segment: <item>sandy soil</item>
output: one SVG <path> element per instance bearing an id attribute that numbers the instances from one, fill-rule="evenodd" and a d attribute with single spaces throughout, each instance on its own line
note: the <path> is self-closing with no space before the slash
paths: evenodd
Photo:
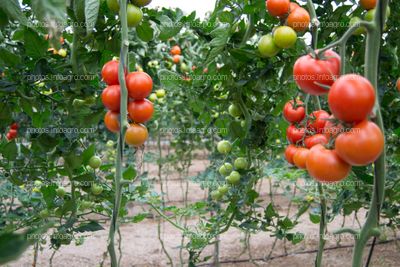
<path id="1" fill-rule="evenodd" d="M 266 233 L 260 233 L 252 234 L 248 243 L 250 250 L 245 245 L 245 235 L 237 229 L 232 228 L 221 236 L 221 241 L 219 247 L 219 258 L 222 266 L 254 266 L 293 267 L 314 266 L 315 250 L 318 244 L 318 225 L 313 224 L 309 221 L 308 216 L 303 216 L 301 224 L 296 227 L 298 231 L 305 233 L 305 241 L 295 246 L 278 241 L 268 262 L 262 260 L 271 251 L 275 238 Z M 121 266 L 168 266 L 167 258 L 163 252 L 157 235 L 158 221 L 156 217 L 155 219 L 147 219 L 137 224 L 125 224 L 121 225 L 122 243 L 122 253 Z M 55 255 L 53 261 L 53 266 L 62 267 L 72 267 L 99 266 L 107 246 L 108 225 L 104 225 L 106 230 L 97 232 L 87 237 L 82 246 L 71 245 L 60 249 Z M 326 248 L 334 248 L 325 251 L 323 267 L 342 267 L 351 266 L 351 257 L 353 240 L 349 237 L 343 237 L 340 246 L 350 246 L 343 248 L 337 248 L 336 238 L 328 234 Z M 394 242 L 379 244 L 375 249 L 373 260 L 370 266 L 381 267 L 391 267 L 400 266 L 400 253 Z M 173 261 L 173 266 L 180 266 L 180 251 L 181 237 L 180 232 L 168 223 L 161 223 L 162 236 L 167 250 Z M 166 197 L 170 204 L 183 205 L 183 198 L 181 188 L 182 184 L 177 173 L 171 172 L 167 179 L 168 193 Z M 207 194 L 196 184 L 189 182 L 189 202 L 203 200 Z M 33 256 L 33 249 L 28 249 L 21 258 L 7 265 L 18 267 L 32 266 Z M 37 266 L 49 266 L 49 259 L 52 252 L 46 244 L 39 253 Z M 203 159 L 193 160 L 189 175 L 193 175 L 205 169 L 208 163 Z M 288 204 L 288 199 L 279 190 L 274 196 L 274 200 L 281 210 L 285 210 Z M 332 231 L 340 227 L 343 218 L 337 218 L 329 225 L 328 230 Z M 264 182 L 261 188 L 261 196 L 268 200 L 268 183 Z M 215 253 L 215 246 L 210 246 L 203 252 L 202 257 L 210 256 Z M 129 213 L 134 214 L 145 207 L 132 203 Z M 146 164 L 145 168 L 149 170 L 151 176 L 156 176 L 156 166 Z M 349 218 L 345 221 L 347 226 L 357 227 L 355 220 Z M 200 263 L 199 266 L 216 266 L 212 263 Z M 192 218 L 187 222 L 192 225 L 197 222 L 196 218 Z M 188 254 L 183 250 L 182 258 L 186 261 Z M 160 185 L 156 181 L 155 188 L 159 191 Z M 103 266 L 110 266 L 107 258 Z M 358 217 L 362 218 L 364 214 L 360 213 Z M 249 259 L 256 259 L 252 264 Z M 395 238 L 389 234 L 388 239 Z"/>

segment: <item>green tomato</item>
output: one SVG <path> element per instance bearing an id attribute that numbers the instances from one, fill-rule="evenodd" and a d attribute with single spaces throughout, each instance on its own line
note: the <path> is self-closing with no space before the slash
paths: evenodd
<path id="1" fill-rule="evenodd" d="M 93 207 L 93 202 L 84 200 L 82 202 L 81 200 L 80 206 L 80 210 L 84 211 L 85 210 L 89 209 Z"/>
<path id="2" fill-rule="evenodd" d="M 232 172 L 227 178 L 226 176 L 226 181 L 230 184 L 238 184 L 240 181 L 241 175 L 236 171 L 232 171 Z"/>
<path id="3" fill-rule="evenodd" d="M 242 113 L 240 109 L 239 106 L 235 105 L 236 104 L 231 104 L 228 109 L 229 114 L 233 117 L 239 117 L 243 114 Z"/>
<path id="4" fill-rule="evenodd" d="M 151 102 L 155 102 L 158 98 L 156 94 L 155 93 L 151 93 L 149 97 L 149 99 Z"/>
<path id="5" fill-rule="evenodd" d="M 280 26 L 275 29 L 275 30 L 273 34 L 273 41 L 275 45 L 281 48 L 290 48 L 294 46 L 297 40 L 297 35 L 296 33 L 291 27 L 287 26 Z"/>
<path id="6" fill-rule="evenodd" d="M 63 49 L 61 49 L 58 51 L 58 55 L 60 55 L 62 57 L 66 57 L 67 55 L 67 50 Z"/>
<path id="7" fill-rule="evenodd" d="M 241 127 L 245 127 L 246 125 L 246 121 L 245 120 L 241 120 L 240 123 Z"/>
<path id="8" fill-rule="evenodd" d="M 91 190 L 92 194 L 95 195 L 100 195 L 103 191 L 103 187 L 101 185 L 93 184 L 92 183 Z"/>
<path id="9" fill-rule="evenodd" d="M 143 13 L 140 8 L 131 4 L 128 4 L 127 7 L 127 17 L 128 27 L 136 27 L 141 21 L 143 17 Z"/>
<path id="10" fill-rule="evenodd" d="M 86 105 L 91 105 L 96 103 L 96 97 L 94 96 L 90 96 L 86 98 L 85 99 L 84 101 Z"/>
<path id="11" fill-rule="evenodd" d="M 222 194 L 218 191 L 216 190 L 211 192 L 211 197 L 212 199 L 217 201 L 221 199 L 222 198 Z"/>
<path id="12" fill-rule="evenodd" d="M 38 180 L 35 180 L 34 182 L 34 186 L 37 187 L 41 187 L 43 185 L 42 181 Z"/>
<path id="13" fill-rule="evenodd" d="M 227 154 L 232 150 L 232 146 L 230 142 L 226 140 L 223 140 L 218 143 L 217 148 L 218 152 L 222 154 Z"/>
<path id="14" fill-rule="evenodd" d="M 273 36 L 271 34 L 267 34 L 267 35 L 262 36 L 258 44 L 258 50 L 262 57 L 272 57 L 279 53 L 280 49 L 274 42 L 273 40 Z"/>
<path id="15" fill-rule="evenodd" d="M 225 177 L 229 175 L 232 172 L 233 168 L 232 164 L 228 163 L 224 163 L 221 167 L 220 165 L 219 172 L 220 174 Z"/>
<path id="16" fill-rule="evenodd" d="M 360 23 L 362 21 L 361 18 L 357 17 L 352 17 L 349 23 L 350 26 L 356 25 Z M 358 29 L 353 32 L 353 35 L 360 35 L 365 33 L 365 28 L 360 26 L 360 27 L 356 28 Z"/>
<path id="17" fill-rule="evenodd" d="M 72 103 L 72 106 L 76 108 L 79 108 L 85 106 L 85 104 L 86 104 L 84 100 L 80 99 L 74 99 Z"/>
<path id="18" fill-rule="evenodd" d="M 152 0 L 134 0 L 132 1 L 134 5 L 141 7 L 145 6 L 151 3 Z"/>
<path id="19" fill-rule="evenodd" d="M 100 167 L 102 163 L 102 161 L 100 157 L 96 156 L 92 156 L 89 161 L 89 166 L 94 169 L 96 169 Z"/>
<path id="20" fill-rule="evenodd" d="M 107 5 L 110 10 L 114 12 L 119 12 L 120 7 L 119 4 L 118 0 L 107 0 Z"/>
<path id="21" fill-rule="evenodd" d="M 181 63 L 180 68 L 181 71 L 184 72 L 189 72 L 190 68 L 189 67 L 186 63 Z"/>
<path id="22" fill-rule="evenodd" d="M 66 192 L 65 188 L 60 186 L 60 188 L 59 186 L 56 190 L 57 197 L 58 195 L 61 199 L 62 198 L 65 196 Z"/>
<path id="23" fill-rule="evenodd" d="M 225 195 L 229 190 L 229 186 L 227 185 L 222 185 L 224 186 L 220 186 L 219 185 L 218 190 L 221 195 Z"/>
<path id="24" fill-rule="evenodd" d="M 158 89 L 157 91 L 156 89 L 156 94 L 157 98 L 164 98 L 166 94 L 166 91 L 163 89 Z"/>
<path id="25" fill-rule="evenodd" d="M 247 169 L 249 164 L 246 158 L 240 157 L 238 158 L 234 161 L 234 165 L 235 169 L 241 170 L 239 169 L 245 170 Z"/>
<path id="26" fill-rule="evenodd" d="M 369 10 L 368 10 L 364 16 L 364 19 L 367 21 L 373 21 L 375 16 L 375 13 L 376 9 L 371 9 Z M 388 6 L 386 14 L 386 18 L 385 21 L 387 21 L 390 16 L 391 12 L 390 7 Z"/>
<path id="27" fill-rule="evenodd" d="M 49 209 L 44 209 L 40 211 L 39 214 L 40 218 L 44 219 L 48 218 L 50 214 L 48 210 Z"/>
<path id="28" fill-rule="evenodd" d="M 114 145 L 114 141 L 110 140 L 108 140 L 106 144 L 107 147 L 112 148 Z"/>

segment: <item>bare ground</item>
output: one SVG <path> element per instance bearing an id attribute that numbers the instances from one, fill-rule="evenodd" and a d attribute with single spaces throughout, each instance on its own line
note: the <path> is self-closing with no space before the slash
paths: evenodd
<path id="1" fill-rule="evenodd" d="M 305 241 L 297 245 L 292 245 L 279 240 L 276 245 L 268 261 L 263 260 L 271 251 L 275 238 L 264 232 L 252 234 L 248 242 L 245 242 L 245 234 L 236 229 L 232 228 L 220 237 L 219 250 L 219 259 L 222 266 L 254 266 L 295 267 L 314 266 L 315 251 L 318 246 L 318 225 L 310 223 L 308 216 L 303 216 L 301 224 L 297 225 L 297 230 L 305 234 Z M 136 224 L 124 224 L 120 227 L 122 238 L 122 253 L 121 266 L 168 266 L 168 260 L 163 252 L 157 235 L 158 219 L 148 219 Z M 52 265 L 58 267 L 93 266 L 99 266 L 107 247 L 108 225 L 104 225 L 106 230 L 96 232 L 86 238 L 84 244 L 80 246 L 72 245 L 63 247 L 55 254 Z M 343 237 L 338 248 L 337 239 L 332 235 L 328 235 L 323 262 L 323 267 L 342 267 L 351 266 L 351 257 L 353 240 L 348 236 Z M 400 250 L 393 241 L 377 245 L 375 249 L 371 266 L 378 267 L 394 267 L 400 266 Z M 181 266 L 180 257 L 181 233 L 167 222 L 163 222 L 161 226 L 164 243 L 167 250 L 173 261 L 174 266 Z M 167 182 L 168 192 L 166 198 L 170 204 L 179 205 L 183 204 L 182 183 L 177 172 L 171 172 Z M 188 201 L 192 202 L 203 200 L 207 194 L 196 184 L 189 182 Z M 33 258 L 33 249 L 29 248 L 21 258 L 7 265 L 19 267 L 32 266 Z M 48 266 L 52 251 L 45 245 L 38 255 L 37 266 Z M 194 160 L 188 175 L 194 175 L 205 169 L 208 163 L 205 159 Z M 289 201 L 279 190 L 274 196 L 274 202 L 282 211 L 286 210 Z M 328 229 L 330 233 L 341 226 L 343 219 L 339 217 L 329 224 Z M 261 195 L 268 202 L 268 184 L 264 183 L 261 187 Z M 208 246 L 203 253 L 202 257 L 214 255 L 215 251 L 215 246 Z M 134 214 L 145 207 L 132 203 L 129 213 Z M 155 177 L 157 172 L 156 166 L 146 164 L 145 169 L 149 170 L 150 174 Z M 356 221 L 347 217 L 346 226 L 358 227 Z M 185 267 L 188 256 L 184 249 L 182 255 Z M 211 260 L 207 263 L 200 263 L 199 266 L 215 266 Z M 192 218 L 188 221 L 189 225 L 196 224 L 197 218 Z M 394 235 L 388 234 L 388 240 L 394 239 Z M 159 191 L 160 185 L 156 181 L 155 188 Z M 103 266 L 109 266 L 108 258 Z M 364 217 L 365 213 L 360 213 L 360 218 Z M 369 253 L 367 248 L 364 255 Z M 291 207 L 293 211 L 296 207 Z"/>

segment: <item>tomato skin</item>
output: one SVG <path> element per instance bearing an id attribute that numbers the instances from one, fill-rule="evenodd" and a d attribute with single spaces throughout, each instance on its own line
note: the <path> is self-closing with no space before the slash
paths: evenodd
<path id="1" fill-rule="evenodd" d="M 148 131 L 146 127 L 144 126 L 145 125 L 132 123 L 128 128 L 125 135 L 125 142 L 129 145 L 131 145 L 135 147 L 139 147 L 143 145 L 146 141 L 148 138 Z"/>
<path id="2" fill-rule="evenodd" d="M 153 83 L 152 79 L 147 73 L 143 72 L 130 72 L 126 77 L 126 83 L 128 91 L 129 97 L 130 97 L 134 99 L 143 99 L 147 97 L 151 92 L 152 91 Z"/>
<path id="3" fill-rule="evenodd" d="M 119 61 L 115 60 L 110 60 L 112 61 L 109 61 L 105 64 L 104 65 L 101 72 L 102 77 L 104 81 L 107 85 L 119 85 L 118 72 Z"/>
<path id="4" fill-rule="evenodd" d="M 323 130 L 323 133 L 328 139 L 329 140 L 336 137 L 338 135 L 344 131 L 344 127 L 340 123 L 335 121 L 335 118 L 332 114 L 327 121 Z"/>
<path id="5" fill-rule="evenodd" d="M 318 110 L 311 113 L 310 116 L 311 117 L 309 123 L 308 121 L 308 125 L 309 129 L 316 133 L 322 133 L 327 122 L 330 117 L 329 113 L 323 110 Z"/>
<path id="6" fill-rule="evenodd" d="M 11 124 L 10 129 L 17 130 L 18 130 L 19 126 L 18 123 L 14 122 L 15 123 Z"/>
<path id="7" fill-rule="evenodd" d="M 351 170 L 351 165 L 342 160 L 338 155 L 335 150 L 329 150 L 321 145 L 315 145 L 310 151 L 307 158 L 306 165 L 307 170 L 310 175 L 316 180 L 320 182 L 327 183 L 338 182 L 346 178 L 349 174 Z"/>
<path id="8" fill-rule="evenodd" d="M 336 138 L 335 145 L 335 149 L 339 156 L 345 161 L 350 164 L 354 166 L 364 166 L 369 164 L 373 162 L 378 159 L 384 149 L 384 137 L 379 127 L 373 122 L 366 120 L 355 125 L 352 130 L 341 134 Z"/>
<path id="9" fill-rule="evenodd" d="M 367 10 L 368 10 L 372 9 L 376 7 L 376 0 L 360 0 L 360 3 L 363 8 Z"/>
<path id="10" fill-rule="evenodd" d="M 306 148 L 310 149 L 315 146 L 319 144 L 324 145 L 328 144 L 328 139 L 325 135 L 321 134 L 316 134 L 312 136 L 310 136 L 305 138 L 304 143 L 306 147 Z"/>
<path id="11" fill-rule="evenodd" d="M 277 46 L 276 45 L 273 40 L 273 36 L 271 34 L 267 34 L 267 35 L 262 36 L 258 44 L 258 50 L 262 57 L 272 57 L 276 55 L 280 50 L 281 49 Z"/>
<path id="12" fill-rule="evenodd" d="M 177 64 L 180 63 L 181 59 L 180 55 L 174 55 L 172 58 L 173 63 Z"/>
<path id="13" fill-rule="evenodd" d="M 310 152 L 310 150 L 306 148 L 300 147 L 299 147 L 294 154 L 293 159 L 294 165 L 301 169 L 306 169 L 306 164 L 307 158 Z"/>
<path id="14" fill-rule="evenodd" d="M 340 65 L 341 61 L 338 54 L 331 50 L 327 50 L 324 54 L 325 59 L 315 59 L 310 55 L 305 55 L 301 57 L 295 62 L 293 72 L 294 79 L 297 85 L 306 93 L 313 95 L 323 95 L 328 93 L 328 90 L 315 83 L 324 84 L 322 85 L 331 86 L 334 82 L 334 78 L 339 77 L 340 71 Z"/>
<path id="15" fill-rule="evenodd" d="M 290 3 L 289 12 L 292 12 L 296 9 L 300 7 L 297 3 L 291 2 Z"/>
<path id="16" fill-rule="evenodd" d="M 282 48 L 290 48 L 294 46 L 297 40 L 297 35 L 296 33 L 291 27 L 287 26 L 279 26 L 274 30 L 273 35 L 273 41 L 277 47 Z"/>
<path id="17" fill-rule="evenodd" d="M 105 125 L 108 130 L 114 133 L 116 133 L 120 131 L 119 114 L 120 113 L 114 112 L 109 110 L 105 115 L 104 120 Z"/>
<path id="18" fill-rule="evenodd" d="M 288 13 L 290 5 L 290 1 L 288 0 L 267 0 L 266 3 L 266 7 L 268 11 L 271 16 L 279 16 L 277 17 L 283 16 Z"/>
<path id="19" fill-rule="evenodd" d="M 290 145 L 286 147 L 285 152 L 285 157 L 288 163 L 292 164 L 293 166 L 294 164 L 294 163 L 293 159 L 294 155 L 297 151 L 297 147 L 295 145 L 291 144 Z"/>
<path id="20" fill-rule="evenodd" d="M 12 140 L 16 138 L 18 134 L 17 132 L 18 131 L 14 129 L 10 129 L 8 133 L 6 135 L 7 140 Z"/>
<path id="21" fill-rule="evenodd" d="M 170 54 L 174 56 L 175 55 L 181 55 L 181 48 L 177 45 L 176 45 L 172 47 L 170 51 Z"/>
<path id="22" fill-rule="evenodd" d="M 150 101 L 146 99 L 139 99 L 141 100 L 136 100 L 129 102 L 128 107 L 128 112 L 130 117 L 134 122 L 139 123 L 144 123 L 151 119 L 154 111 L 153 103 Z"/>
<path id="23" fill-rule="evenodd" d="M 141 7 L 146 6 L 152 2 L 152 0 L 133 0 L 133 2 L 132 0 L 133 4 L 139 7 Z"/>
<path id="24" fill-rule="evenodd" d="M 298 7 L 290 13 L 287 19 L 287 25 L 294 29 L 297 32 L 302 32 L 308 29 L 309 28 L 310 20 L 310 16 L 307 10 L 301 7 Z"/>
<path id="25" fill-rule="evenodd" d="M 128 27 L 135 27 L 141 22 L 143 17 L 143 13 L 140 8 L 134 5 L 130 4 L 128 4 L 127 7 L 127 21 Z"/>
<path id="26" fill-rule="evenodd" d="M 304 104 L 302 101 L 298 100 L 296 100 L 296 107 L 294 107 L 294 101 L 292 100 L 286 103 L 283 110 L 283 115 L 286 120 L 291 123 L 296 123 L 302 121 L 305 117 L 305 111 Z"/>
<path id="27" fill-rule="evenodd" d="M 399 93 L 400 91 L 400 78 L 399 78 L 396 83 L 396 86 Z"/>
<path id="28" fill-rule="evenodd" d="M 118 85 L 111 85 L 104 89 L 101 96 L 103 104 L 106 108 L 110 110 L 115 112 L 119 112 L 120 108 L 120 86 Z"/>
<path id="29" fill-rule="evenodd" d="M 367 117 L 371 112 L 374 106 L 376 98 L 374 88 L 370 82 L 365 78 L 359 75 L 353 74 L 348 74 L 339 78 L 332 86 L 328 95 L 328 101 L 329 107 L 333 115 L 338 119 L 348 123 L 359 122 L 367 118 Z"/>
<path id="30" fill-rule="evenodd" d="M 110 10 L 114 12 L 119 12 L 120 7 L 119 5 L 119 1 L 117 0 L 107 0 L 107 5 Z"/>
<path id="31" fill-rule="evenodd" d="M 288 127 L 286 132 L 287 136 L 287 140 L 288 139 L 290 143 L 295 144 L 302 140 L 306 133 L 305 130 L 305 128 L 298 128 L 294 125 L 293 124 Z"/>

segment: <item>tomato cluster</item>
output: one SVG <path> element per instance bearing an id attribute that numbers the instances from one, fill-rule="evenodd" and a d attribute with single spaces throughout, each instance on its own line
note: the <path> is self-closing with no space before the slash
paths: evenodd
<path id="1" fill-rule="evenodd" d="M 143 18 L 143 13 L 140 7 L 143 7 L 149 4 L 150 4 L 151 0 L 132 0 L 130 4 L 128 0 L 127 9 L 127 21 L 128 27 L 135 27 L 140 24 Z M 107 0 L 107 5 L 110 10 L 114 12 L 118 13 L 120 9 L 119 2 L 118 0 Z"/>
<path id="2" fill-rule="evenodd" d="M 174 64 L 179 64 L 181 61 L 181 48 L 177 45 L 176 45 L 172 47 L 170 51 L 171 57 L 172 55 L 172 60 Z"/>
<path id="3" fill-rule="evenodd" d="M 16 138 L 18 134 L 18 130 L 19 126 L 18 123 L 14 123 L 10 125 L 10 128 L 6 135 L 7 140 L 10 141 Z"/>
<path id="4" fill-rule="evenodd" d="M 285 49 L 293 47 L 297 40 L 297 32 L 303 32 L 308 29 L 310 22 L 310 16 L 307 10 L 301 7 L 296 3 L 285 0 L 266 0 L 266 9 L 271 16 L 278 17 L 284 24 L 273 29 L 273 33 L 262 36 L 258 44 L 259 53 L 264 57 L 271 57 L 276 55 L 281 49 Z"/>
<path id="5" fill-rule="evenodd" d="M 138 147 L 144 144 L 148 137 L 148 132 L 146 127 L 142 124 L 150 120 L 154 111 L 153 103 L 145 98 L 150 95 L 153 85 L 152 78 L 146 73 L 142 71 L 136 71 L 129 73 L 125 73 L 126 86 L 128 91 L 128 111 L 129 117 L 132 122 L 128 128 L 125 135 L 125 143 Z M 102 101 L 104 105 L 108 110 L 104 117 L 104 121 L 107 128 L 109 131 L 116 133 L 120 131 L 120 103 L 121 95 L 118 74 L 119 60 L 111 60 L 103 66 L 101 74 L 104 81 L 108 86 L 103 91 L 101 95 Z"/>

